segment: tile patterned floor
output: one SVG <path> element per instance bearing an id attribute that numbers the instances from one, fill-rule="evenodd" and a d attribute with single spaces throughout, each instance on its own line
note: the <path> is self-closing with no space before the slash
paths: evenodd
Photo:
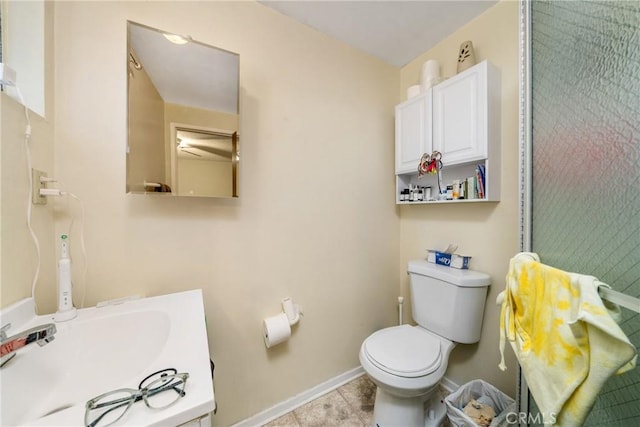
<path id="1" fill-rule="evenodd" d="M 364 375 L 302 406 L 267 424 L 262 427 L 367 427 L 371 424 L 375 399 L 376 386 L 368 377 Z M 443 399 L 447 392 L 441 389 L 440 392 Z"/>
<path id="2" fill-rule="evenodd" d="M 364 427 L 370 424 L 373 413 L 376 386 L 366 376 L 362 376 L 304 405 L 265 425 L 264 427 L 327 427 L 331 426 L 338 427 Z"/>

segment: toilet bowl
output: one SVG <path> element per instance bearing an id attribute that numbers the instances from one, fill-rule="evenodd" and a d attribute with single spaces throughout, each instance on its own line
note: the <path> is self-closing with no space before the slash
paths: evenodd
<path id="1" fill-rule="evenodd" d="M 424 426 L 425 413 L 435 412 L 435 408 L 425 407 L 424 402 L 430 399 L 436 392 L 447 367 L 449 354 L 454 347 L 454 343 L 419 326 L 402 325 L 379 330 L 371 335 L 362 344 L 359 357 L 364 370 L 377 386 L 376 398 L 374 406 L 373 426 Z M 440 403 L 437 399 L 432 403 L 436 405 Z"/>
<path id="2" fill-rule="evenodd" d="M 412 314 L 417 326 L 401 325 L 376 331 L 363 341 L 359 355 L 360 363 L 367 374 L 377 386 L 372 423 L 372 427 L 419 427 L 440 425 L 444 418 L 443 404 L 435 394 L 448 366 L 449 355 L 457 343 L 474 343 L 479 341 L 487 289 L 490 283 L 490 277 L 484 273 L 468 270 L 458 270 L 433 264 L 420 260 L 409 263 Z"/>

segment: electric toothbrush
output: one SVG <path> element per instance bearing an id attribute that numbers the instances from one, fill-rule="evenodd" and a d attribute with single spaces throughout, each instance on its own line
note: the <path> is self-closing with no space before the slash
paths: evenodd
<path id="1" fill-rule="evenodd" d="M 72 298 L 71 267 L 71 261 L 69 257 L 69 244 L 68 235 L 63 234 L 60 236 L 61 252 L 61 256 L 58 262 L 58 309 L 54 316 L 54 320 L 57 322 L 61 322 L 70 320 L 76 317 L 77 311 L 73 305 Z"/>

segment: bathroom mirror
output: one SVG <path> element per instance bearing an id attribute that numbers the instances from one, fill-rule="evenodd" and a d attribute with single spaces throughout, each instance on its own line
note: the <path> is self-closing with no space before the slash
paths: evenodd
<path id="1" fill-rule="evenodd" d="M 218 197 L 238 197 L 237 175 L 239 163 L 239 55 L 195 41 L 187 36 L 181 36 L 128 21 L 127 71 L 128 113 L 127 168 L 126 193 L 150 193 L 177 196 Z"/>

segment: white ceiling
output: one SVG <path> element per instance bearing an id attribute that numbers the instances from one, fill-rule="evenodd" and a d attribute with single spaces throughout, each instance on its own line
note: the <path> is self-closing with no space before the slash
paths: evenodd
<path id="1" fill-rule="evenodd" d="M 309 26 L 338 39 L 356 48 L 379 58 L 392 65 L 403 66 L 441 41 L 468 22 L 495 4 L 498 0 L 420 0 L 406 1 L 398 0 L 352 1 L 333 0 L 317 1 L 308 0 L 280 1 L 263 0 L 259 2 Z"/>

